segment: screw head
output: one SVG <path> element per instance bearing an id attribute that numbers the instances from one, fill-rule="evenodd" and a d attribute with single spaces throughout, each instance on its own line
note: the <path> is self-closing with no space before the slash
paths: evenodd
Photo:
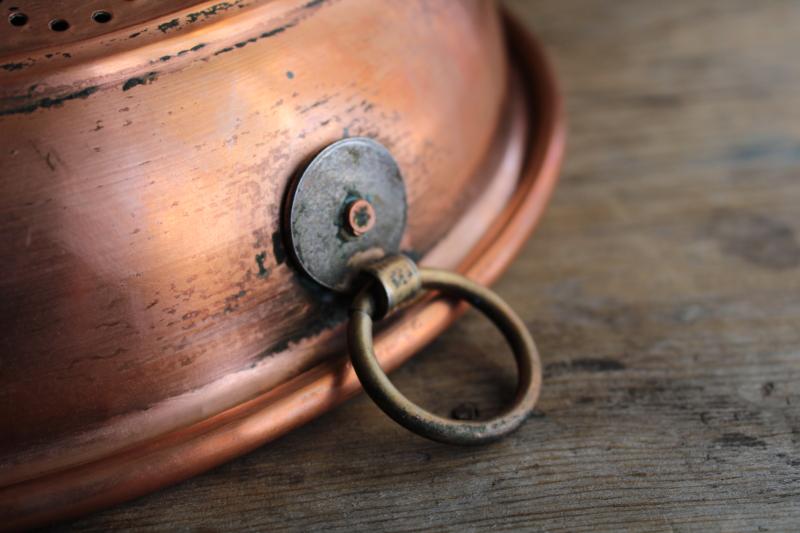
<path id="1" fill-rule="evenodd" d="M 376 215 L 373 207 L 366 199 L 357 199 L 348 205 L 346 215 L 346 220 L 347 228 L 351 234 L 357 237 L 365 234 L 371 230 L 374 226 L 376 221 Z"/>

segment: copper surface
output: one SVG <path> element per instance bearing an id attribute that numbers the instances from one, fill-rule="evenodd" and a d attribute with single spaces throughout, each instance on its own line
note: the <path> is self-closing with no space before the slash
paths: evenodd
<path id="1" fill-rule="evenodd" d="M 361 0 L 333 2 L 251 2 L 248 10 L 228 10 L 192 24 L 182 14 L 180 27 L 161 32 L 156 21 L 147 26 L 161 38 L 138 46 L 125 29 L 126 45 L 79 41 L 60 65 L 40 63 L 4 72 L 0 105 L 0 169 L 0 261 L 4 276 L 0 281 L 0 353 L 5 354 L 0 404 L 15 406 L 0 413 L 0 487 L 109 454 L 228 409 L 287 380 L 341 349 L 342 342 L 334 327 L 345 322 L 344 304 L 309 286 L 288 261 L 282 243 L 279 212 L 288 181 L 306 159 L 342 136 L 371 136 L 390 148 L 406 175 L 411 218 L 403 249 L 423 255 L 437 244 L 492 177 L 475 172 L 493 138 L 505 92 L 506 68 L 499 21 L 492 4 L 466 2 L 432 9 L 423 2 L 384 3 Z M 443 206 L 428 199 L 446 192 L 450 201 Z"/>
<path id="2" fill-rule="evenodd" d="M 550 73 L 537 47 L 514 30 L 514 46 L 531 95 L 509 92 L 502 32 L 495 5 L 478 2 L 439 3 L 342 0 L 338 2 L 258 2 L 190 24 L 182 13 L 179 26 L 137 46 L 120 30 L 72 45 L 66 66 L 42 61 L 4 72 L 0 92 L 0 194 L 0 260 L 6 276 L 0 281 L 3 369 L 0 391 L 0 515 L 11 528 L 79 514 L 136 496 L 193 475 L 251 449 L 312 418 L 358 391 L 358 383 L 341 356 L 341 323 L 322 319 L 335 315 L 341 303 L 307 288 L 281 255 L 278 211 L 285 185 L 304 159 L 343 135 L 374 136 L 393 151 L 409 183 L 409 225 L 403 244 L 434 266 L 455 267 L 481 283 L 491 283 L 511 260 L 542 212 L 554 184 L 563 146 L 560 106 Z M 456 317 L 459 307 L 439 299 L 409 311 L 377 336 L 376 350 L 384 368 L 393 369 Z M 491 221 L 485 232 L 465 231 L 466 219 Z M 524 104 L 531 104 L 534 130 L 526 142 Z"/>

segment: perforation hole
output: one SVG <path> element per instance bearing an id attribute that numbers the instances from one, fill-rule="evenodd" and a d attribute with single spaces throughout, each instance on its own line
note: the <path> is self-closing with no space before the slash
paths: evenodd
<path id="1" fill-rule="evenodd" d="M 112 14 L 109 12 L 104 10 L 95 11 L 92 15 L 92 19 L 94 22 L 103 24 L 109 22 L 112 18 Z"/>
<path id="2" fill-rule="evenodd" d="M 8 18 L 10 25 L 20 27 L 26 25 L 28 21 L 28 16 L 23 13 L 18 12 L 10 14 Z"/>
<path id="3" fill-rule="evenodd" d="M 63 32 L 70 28 L 70 23 L 63 19 L 55 19 L 50 21 L 49 26 L 52 31 L 57 32 Z"/>

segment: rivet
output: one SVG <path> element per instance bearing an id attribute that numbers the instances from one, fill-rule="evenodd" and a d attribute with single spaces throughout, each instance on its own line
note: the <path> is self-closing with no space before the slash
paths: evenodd
<path id="1" fill-rule="evenodd" d="M 355 236 L 360 236 L 365 234 L 371 230 L 374 226 L 376 221 L 376 215 L 373 207 L 366 199 L 357 199 L 348 205 L 346 217 L 347 229 Z"/>

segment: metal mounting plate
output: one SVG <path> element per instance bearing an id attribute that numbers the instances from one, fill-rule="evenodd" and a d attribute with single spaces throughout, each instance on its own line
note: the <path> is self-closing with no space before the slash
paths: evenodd
<path id="1" fill-rule="evenodd" d="M 350 292 L 351 284 L 361 265 L 399 251 L 400 241 L 406 227 L 406 191 L 399 167 L 387 149 L 373 139 L 357 137 L 340 140 L 323 149 L 309 164 L 288 194 L 284 231 L 288 237 L 289 248 L 299 267 L 313 279 L 325 287 L 342 292 Z M 350 216 L 352 207 L 364 205 L 364 199 L 371 207 L 369 229 L 364 233 L 348 226 L 359 216 Z"/>

